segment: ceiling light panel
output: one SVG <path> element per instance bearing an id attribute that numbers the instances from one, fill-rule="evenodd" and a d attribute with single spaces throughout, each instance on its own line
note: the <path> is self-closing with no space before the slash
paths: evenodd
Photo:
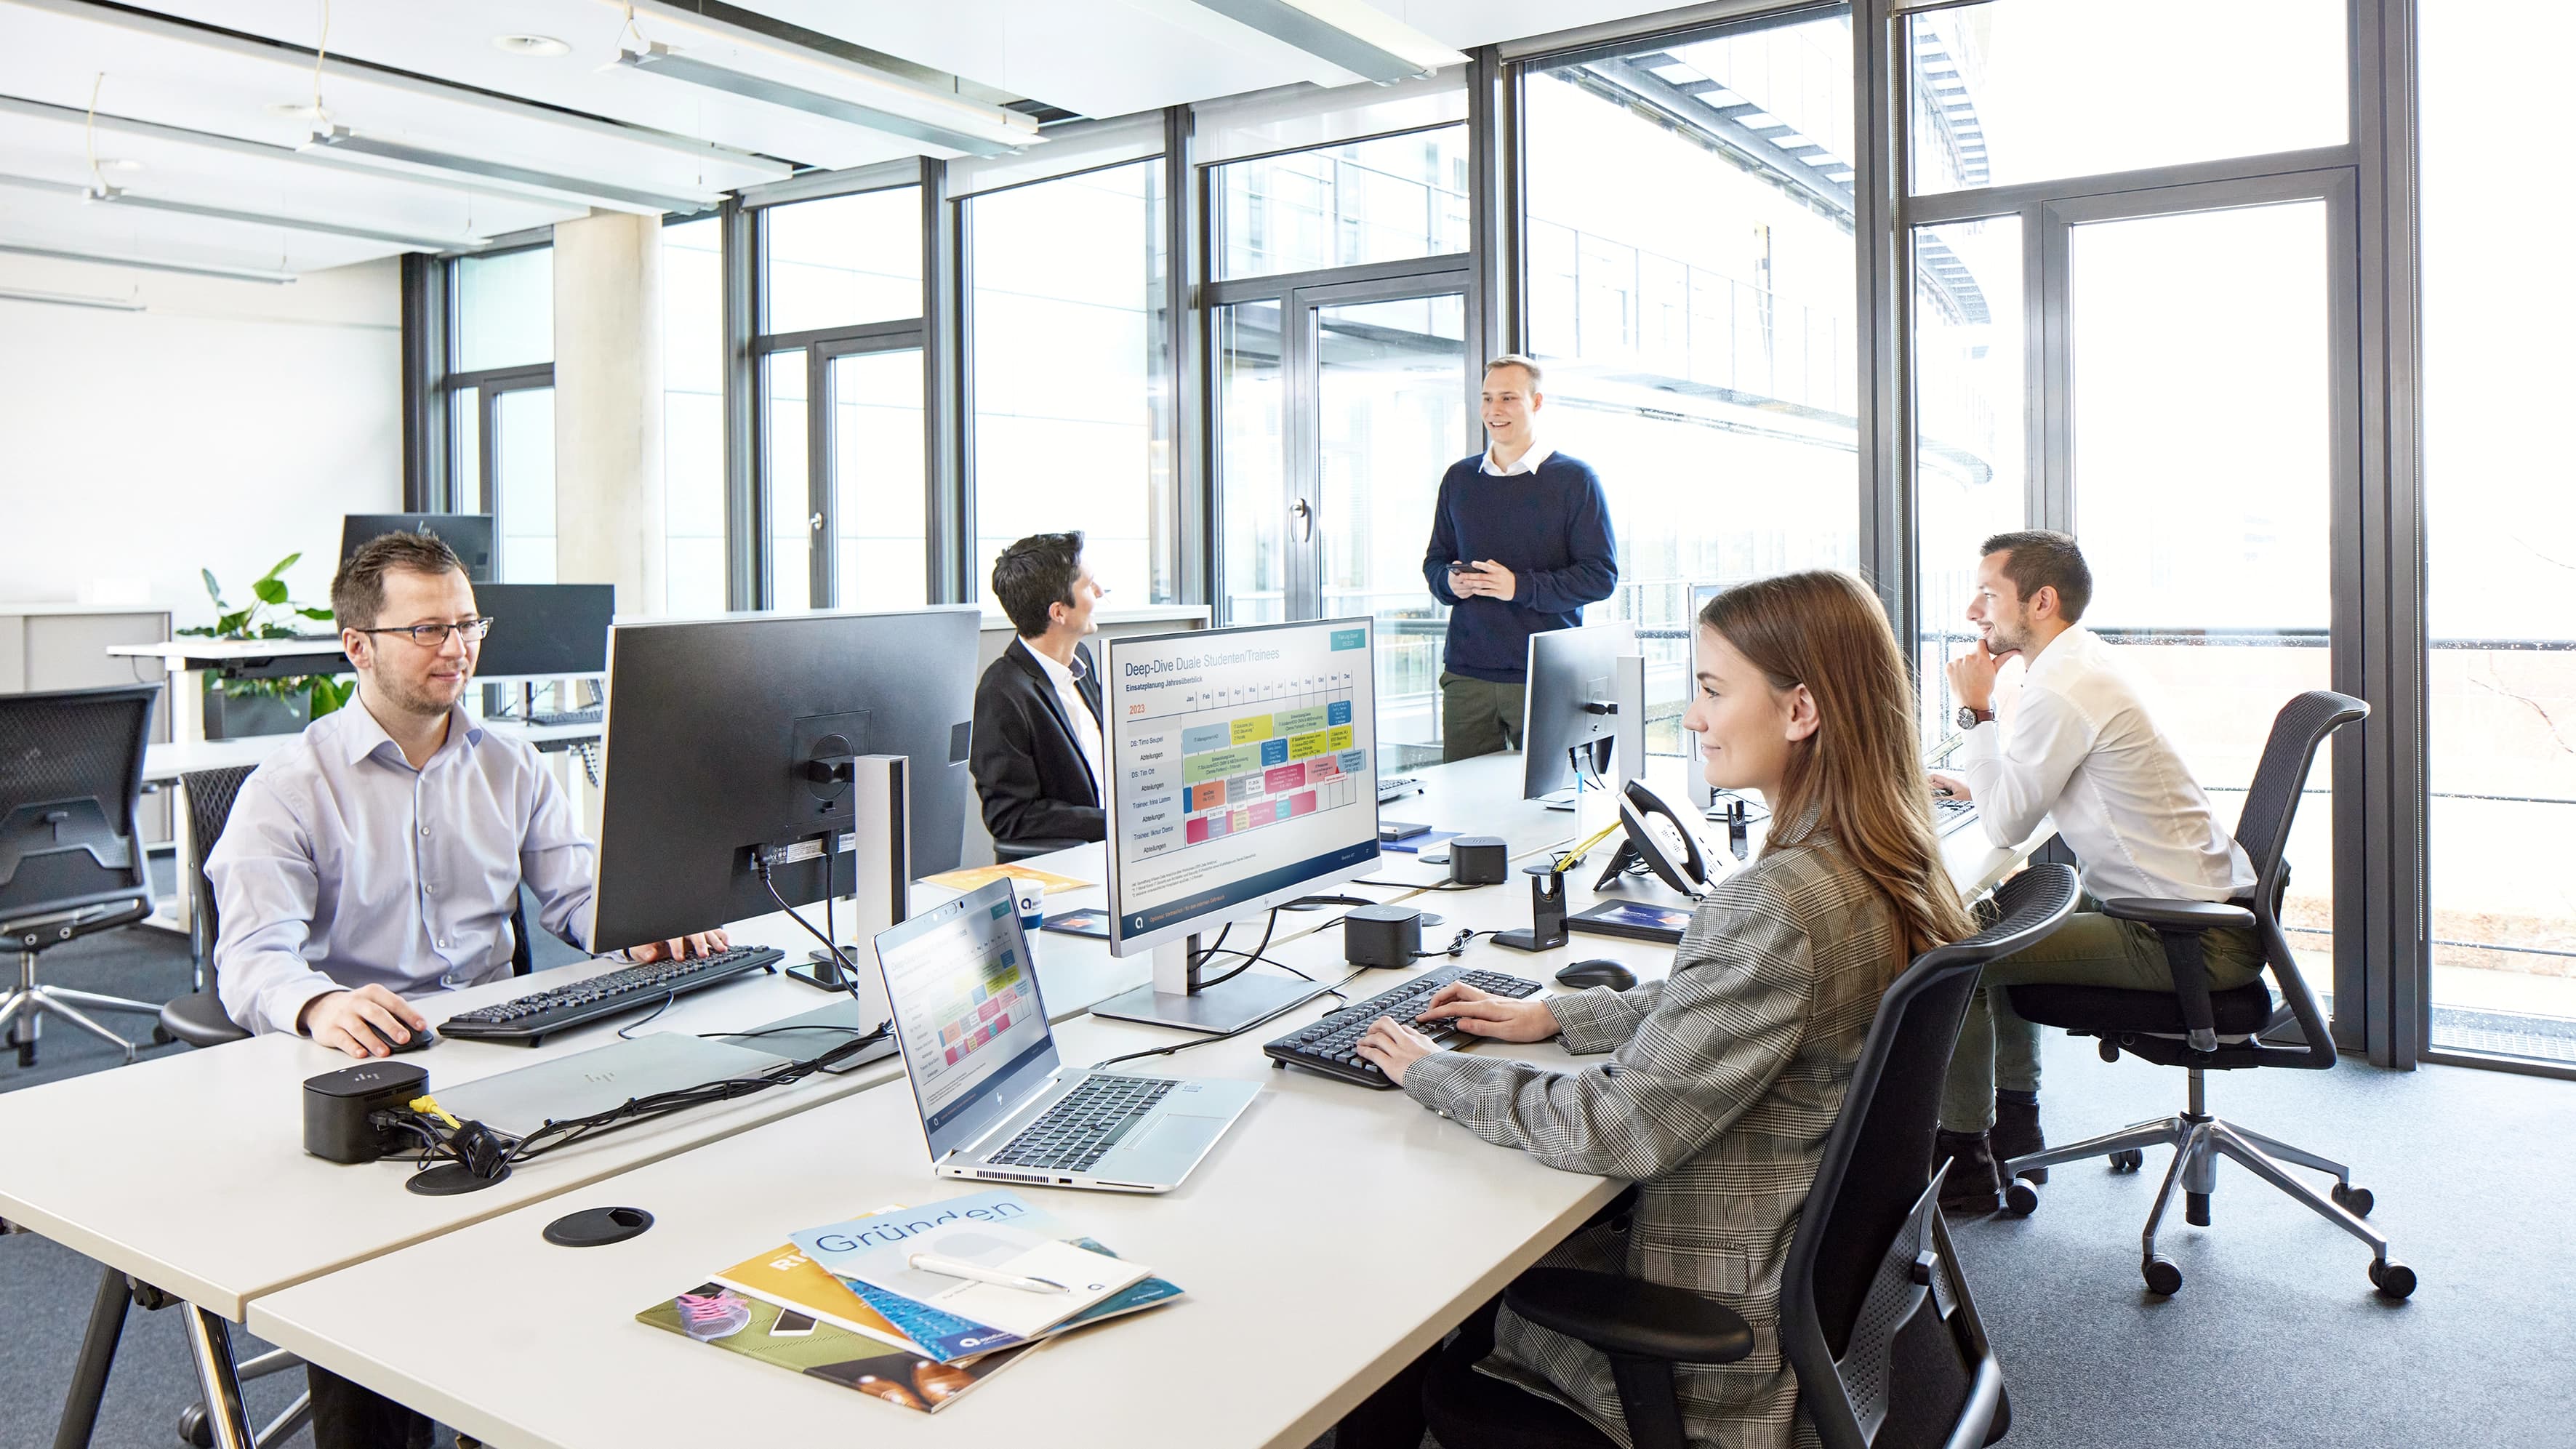
<path id="1" fill-rule="evenodd" d="M 99 106 L 128 116 L 290 146 L 306 141 L 314 123 L 305 115 L 273 113 L 272 105 L 293 109 L 313 99 L 311 56 L 242 38 L 217 35 L 162 17 L 59 0 L 0 0 L 0 20 L 12 42 L 0 51 L 0 93 L 85 107 L 93 76 L 105 72 Z M 521 161 L 541 156 L 547 169 L 631 190 L 712 200 L 728 189 L 785 175 L 789 167 L 683 137 L 646 132 L 430 81 L 393 76 L 333 58 L 322 74 L 322 104 L 333 120 L 357 133 L 457 155 Z M 498 62 L 536 66 L 543 62 L 502 55 L 482 46 Z M 270 25 L 285 27 L 290 7 L 271 7 Z M 288 45 L 311 45 L 309 32 L 275 37 Z"/>
<path id="2" fill-rule="evenodd" d="M 86 157 L 88 138 L 80 111 L 0 99 L 0 172 L 46 178 L 86 188 L 103 179 L 110 185 L 155 196 L 240 210 L 326 219 L 380 232 L 419 236 L 491 237 L 580 216 L 587 209 L 577 202 L 484 195 L 338 164 L 316 164 L 291 150 L 155 128 L 124 129 L 113 116 L 103 119 L 96 135 L 97 149 L 141 162 L 141 170 L 90 172 Z"/>
<path id="3" fill-rule="evenodd" d="M 623 38 L 632 47 L 622 5 L 593 0 L 398 0 L 333 0 L 330 52 L 633 125 L 702 139 L 739 152 L 838 170 L 921 153 L 922 147 L 891 136 L 745 99 L 679 86 L 644 84 L 611 68 Z M 155 10 L 303 46 L 312 42 L 308 12 L 270 0 L 154 0 Z M 556 59 L 513 52 L 494 45 L 494 36 L 535 33 L 564 41 L 570 53 Z M 648 38 L 663 38 L 648 14 L 638 25 Z"/>
<path id="4" fill-rule="evenodd" d="M 288 275 L 385 257 L 403 249 L 385 243 L 88 202 L 77 196 L 11 189 L 5 192 L 6 206 L 0 213 L 0 245 L 47 250 L 87 257 L 143 258 L 203 269 Z"/>

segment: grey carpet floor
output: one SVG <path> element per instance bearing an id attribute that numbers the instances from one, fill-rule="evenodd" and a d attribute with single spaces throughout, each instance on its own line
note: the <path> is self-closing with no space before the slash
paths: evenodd
<path id="1" fill-rule="evenodd" d="M 2086 1166 L 2059 1168 L 2033 1218 L 1963 1223 L 1956 1234 L 1977 1302 L 2005 1368 L 2015 1419 L 2009 1442 L 2044 1449 L 2266 1449 L 2270 1446 L 2569 1446 L 2576 1437 L 2576 1083 L 2451 1068 L 2387 1074 L 2348 1060 L 2332 1073 L 2248 1072 L 2213 1076 L 2211 1102 L 2219 1116 L 2349 1162 L 2379 1200 L 2373 1218 L 2423 1280 L 2412 1301 L 2390 1305 L 2370 1292 L 2366 1248 L 2230 1165 L 2221 1169 L 2213 1227 L 2169 1226 L 2162 1244 L 2187 1277 L 2174 1298 L 2148 1296 L 2138 1276 L 2138 1235 L 2165 1162 L 2157 1152 L 2138 1176 Z M 49 1445 L 98 1272 L 89 1261 L 30 1234 L 0 1238 L 0 1298 L 13 1312 L 0 1341 L 0 1449 Z M 195 1384 L 175 1313 L 131 1315 L 94 1441 L 101 1446 L 168 1446 Z M 2050 1135 L 2069 1139 L 2172 1110 L 2181 1100 L 2180 1074 L 2130 1061 L 2104 1066 L 2086 1042 L 2051 1040 L 2044 1116 Z M 187 989 L 187 953 L 175 937 L 131 930 L 50 952 L 43 978 L 155 1001 Z M 49 1030 L 37 1069 L 0 1056 L 0 1091 L 116 1063 L 114 1050 Z M 300 1374 L 254 1382 L 248 1398 L 262 1422 L 300 1390 Z M 140 1039 L 149 1024 L 135 1017 L 119 1023 Z"/>

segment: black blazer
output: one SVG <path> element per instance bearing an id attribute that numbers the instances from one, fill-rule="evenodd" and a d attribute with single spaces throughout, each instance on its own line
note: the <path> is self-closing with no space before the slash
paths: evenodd
<path id="1" fill-rule="evenodd" d="M 984 673 L 976 690 L 970 763 L 988 832 L 998 843 L 1032 840 L 1099 841 L 1105 839 L 1105 812 L 1088 764 L 1074 736 L 1056 687 L 1022 641 L 1016 638 Z M 1102 698 L 1096 665 L 1087 646 L 1076 644 L 1085 671 L 1077 686 L 1097 725 L 1101 722 Z"/>

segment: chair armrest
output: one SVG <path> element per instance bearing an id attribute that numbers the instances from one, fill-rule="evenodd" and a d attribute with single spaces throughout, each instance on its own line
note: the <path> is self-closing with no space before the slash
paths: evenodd
<path id="1" fill-rule="evenodd" d="M 1505 1305 L 1530 1322 L 1590 1345 L 1606 1354 L 1689 1364 L 1730 1363 L 1746 1358 L 1755 1346 L 1752 1330 L 1738 1314 L 1698 1294 L 1621 1275 L 1569 1269 L 1532 1269 L 1505 1289 Z"/>
<path id="2" fill-rule="evenodd" d="M 2100 902 L 2103 913 L 2118 919 L 2136 921 L 2161 928 L 2199 930 L 2233 927 L 2252 928 L 2257 922 L 2249 910 L 2230 904 L 2180 899 L 2116 898 Z"/>

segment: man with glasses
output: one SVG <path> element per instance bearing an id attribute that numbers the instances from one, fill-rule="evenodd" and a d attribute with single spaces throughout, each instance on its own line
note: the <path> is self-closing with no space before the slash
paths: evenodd
<path id="1" fill-rule="evenodd" d="M 464 567 L 444 541 L 423 533 L 390 533 L 364 544 L 340 569 L 331 594 L 342 643 L 360 683 L 349 706 L 316 720 L 247 778 L 207 866 L 221 922 L 213 959 L 227 1015 L 252 1032 L 297 1032 L 356 1057 L 384 1057 L 428 1023 L 404 997 L 474 985 L 509 974 L 515 943 L 510 926 L 522 883 L 536 896 L 540 926 L 579 948 L 590 936 L 596 855 L 564 793 L 531 747 L 490 732 L 462 706 L 490 620 L 479 616 Z M 720 930 L 630 950 L 637 961 L 723 950 L 727 940 Z"/>

